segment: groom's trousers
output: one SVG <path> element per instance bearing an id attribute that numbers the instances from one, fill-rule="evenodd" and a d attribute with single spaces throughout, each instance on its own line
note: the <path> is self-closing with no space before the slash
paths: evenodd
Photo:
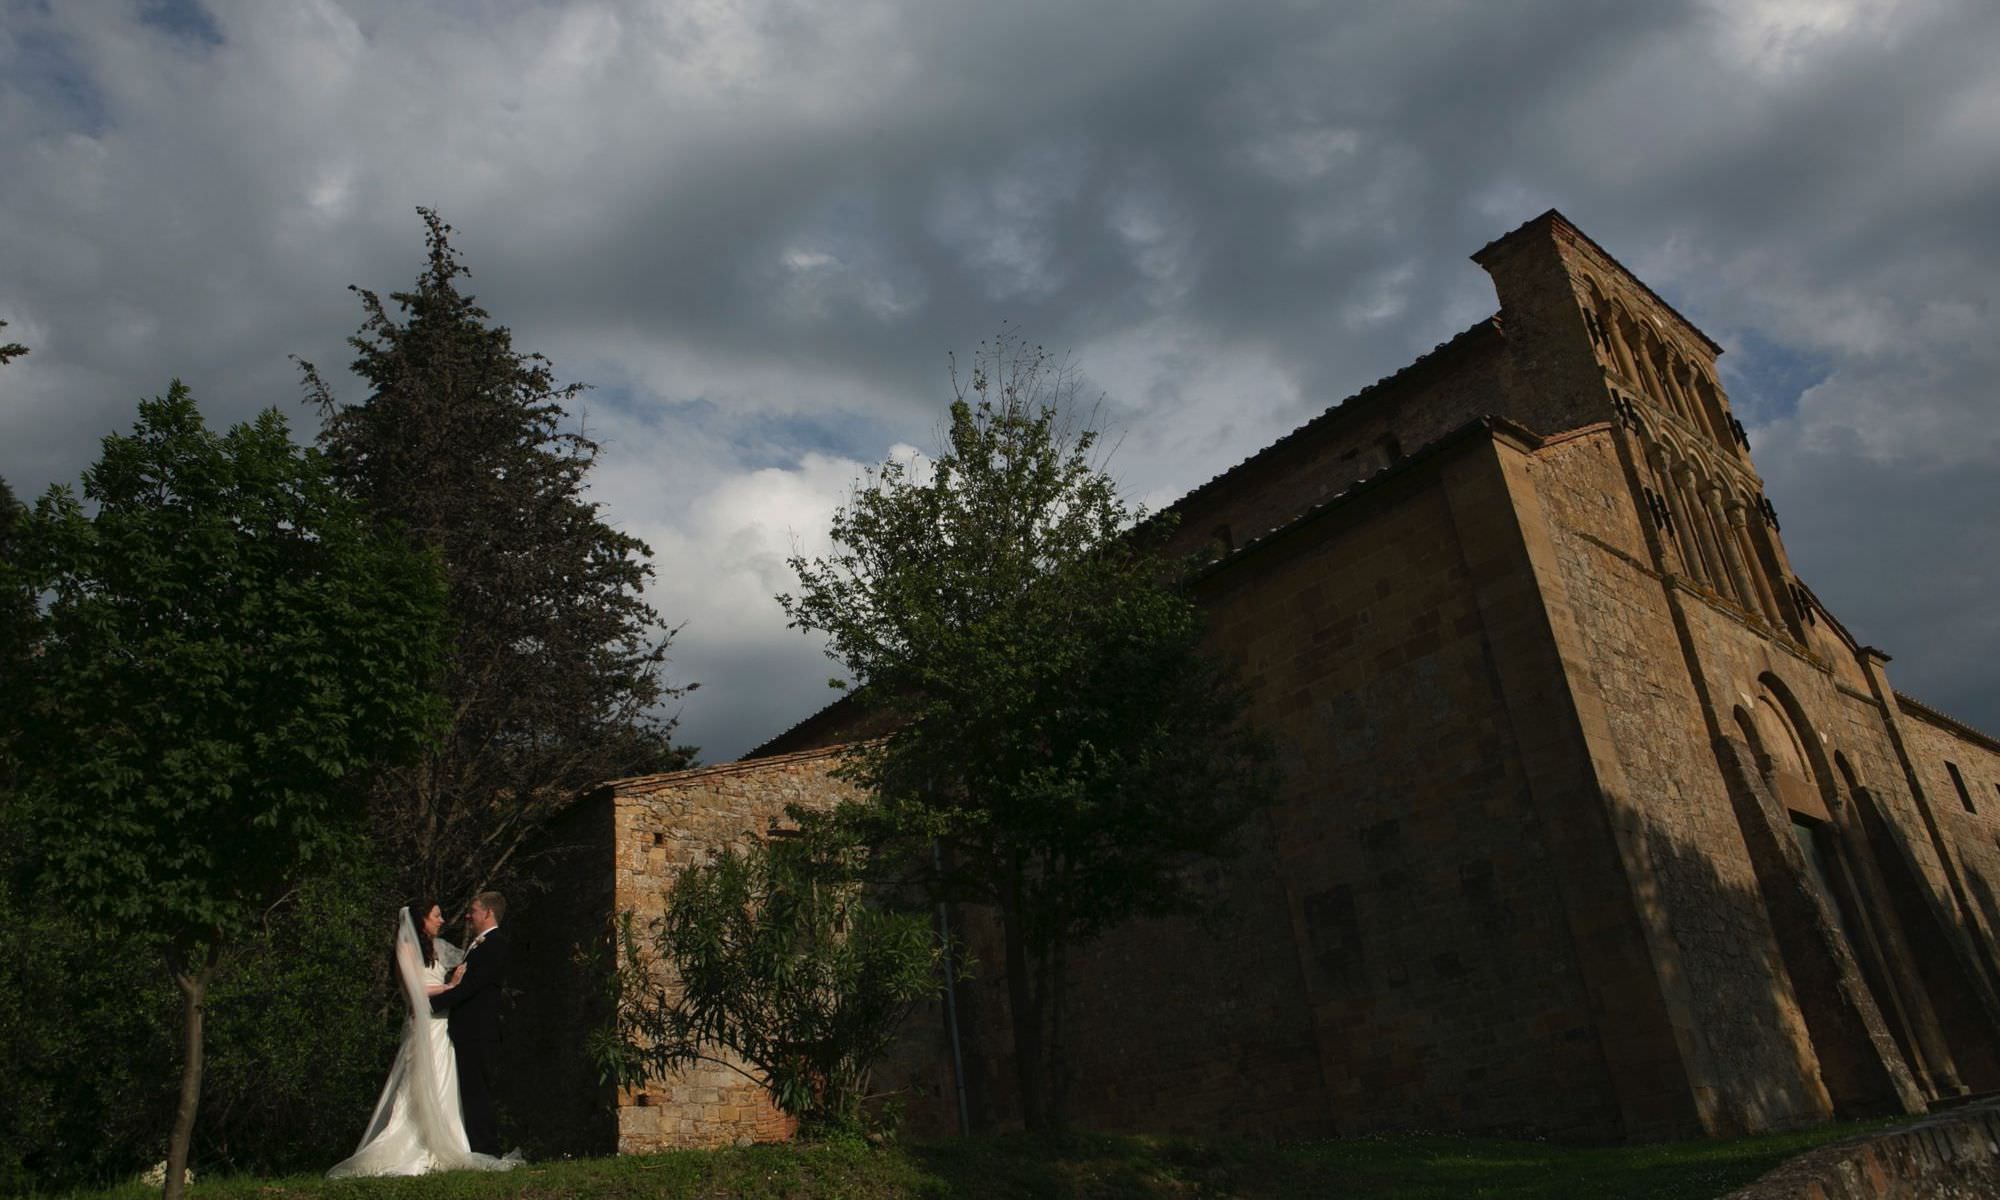
<path id="1" fill-rule="evenodd" d="M 498 1157 L 501 1153 L 495 1108 L 495 1070 L 499 1049 L 498 1042 L 484 1039 L 467 1039 L 456 1044 L 459 1089 L 465 1130 L 471 1151 Z"/>

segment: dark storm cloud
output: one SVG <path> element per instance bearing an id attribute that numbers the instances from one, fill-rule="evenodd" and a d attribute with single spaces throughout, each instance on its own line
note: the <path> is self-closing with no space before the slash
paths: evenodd
<path id="1" fill-rule="evenodd" d="M 946 397 L 945 357 L 1008 325 L 1078 364 L 1120 439 L 1113 467 L 1133 493 L 1161 503 L 1493 310 L 1491 288 L 1465 255 L 1545 207 L 1558 206 L 1716 338 L 1799 571 L 1860 632 L 1897 654 L 1897 682 L 1977 725 L 2000 726 L 1989 663 L 2000 642 L 1984 601 L 2000 580 L 1988 542 L 2000 448 L 1988 419 L 2000 236 L 1989 216 L 2000 193 L 2000 12 L 1991 5 L 1889 2 L 1233 4 L 1199 2 L 817 5 L 776 0 L 763 5 L 154 4 L 132 11 L 17 7 L 0 43 L 0 150 L 22 168 L 0 182 L 0 315 L 36 353 L 9 369 L 0 468 L 23 492 L 75 474 L 136 398 L 183 374 L 219 420 L 297 396 L 289 351 L 336 367 L 358 313 L 342 286 L 399 287 L 419 265 L 414 204 L 435 204 L 456 224 L 482 300 L 569 377 L 593 381 L 588 427 L 606 442 L 597 493 L 660 553 L 659 604 L 685 620 L 676 668 L 705 685 L 685 706 L 688 735 L 724 758 L 805 715 L 830 668 L 769 603 L 794 544 L 811 551 L 852 475 L 899 442 L 928 447 Z"/>

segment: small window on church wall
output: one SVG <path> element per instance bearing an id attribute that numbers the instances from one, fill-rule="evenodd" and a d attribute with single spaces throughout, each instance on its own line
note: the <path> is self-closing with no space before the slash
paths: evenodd
<path id="1" fill-rule="evenodd" d="M 1969 793 L 1966 784 L 1958 767 L 1953 763 L 1947 761 L 1945 765 L 1962 805 L 1967 812 L 1977 812 Z"/>

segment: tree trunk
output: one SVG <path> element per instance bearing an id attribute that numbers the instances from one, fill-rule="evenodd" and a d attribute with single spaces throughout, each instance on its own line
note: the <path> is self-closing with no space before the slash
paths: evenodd
<path id="1" fill-rule="evenodd" d="M 1016 863 L 1004 892 L 1001 913 L 1017 1081 L 1024 1128 L 1037 1133 L 1047 1128 L 1042 1092 L 1041 1019 L 1039 998 L 1030 986 L 1028 959 L 1020 905 L 1022 883 L 1020 866 Z"/>
<path id="2" fill-rule="evenodd" d="M 212 945 L 204 949 L 201 962 L 190 969 L 186 959 L 176 955 L 170 957 L 170 965 L 184 999 L 184 1063 L 175 1120 L 169 1146 L 164 1185 L 164 1200 L 182 1200 L 192 1134 L 197 1112 L 203 1068 L 203 1021 L 206 994 L 216 966 L 218 948 Z"/>
<path id="3" fill-rule="evenodd" d="M 1059 931 L 1047 967 L 1049 974 L 1038 990 L 1046 996 L 1050 1031 L 1046 1055 L 1048 1096 L 1046 1106 L 1049 1128 L 1056 1133 L 1066 1131 L 1068 1124 L 1067 1111 L 1068 1073 L 1067 1050 L 1063 1027 L 1066 1001 L 1066 940 Z"/>

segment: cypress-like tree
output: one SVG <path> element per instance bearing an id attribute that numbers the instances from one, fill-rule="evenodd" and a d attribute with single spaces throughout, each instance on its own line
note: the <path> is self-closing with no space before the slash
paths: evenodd
<path id="1" fill-rule="evenodd" d="M 13 359 L 28 354 L 28 347 L 19 343 L 0 344 L 0 365 L 4 365 Z M 0 319 L 0 328 L 5 328 L 8 322 Z"/>
<path id="2" fill-rule="evenodd" d="M 19 587 L 0 589 L 0 679 L 11 678 L 17 655 L 25 652 L 28 625 L 33 611 L 33 597 Z M 0 572 L 12 564 L 17 527 L 26 511 L 4 480 L 0 478 Z M 0 806 L 7 802 L 9 780 L 7 744 L 0 739 Z M 0 366 L 29 353 L 28 347 L 19 343 L 0 344 Z M 0 330 L 9 323 L 0 319 Z"/>
<path id="3" fill-rule="evenodd" d="M 407 888 L 417 894 L 460 898 L 521 873 L 536 830 L 578 787 L 609 777 L 674 769 L 692 762 L 693 749 L 672 744 L 673 719 L 659 709 L 695 686 L 669 686 L 664 667 L 672 634 L 643 596 L 652 552 L 643 542 L 610 526 L 585 496 L 585 480 L 599 447 L 570 423 L 568 408 L 584 385 L 559 385 L 543 355 L 523 352 L 458 283 L 470 273 L 448 241 L 453 231 L 433 210 L 419 208 L 427 230 L 428 264 L 411 289 L 387 297 L 356 287 L 366 318 L 349 342 L 358 354 L 351 367 L 370 389 L 359 404 L 341 404 L 312 364 L 300 360 L 309 399 L 323 410 L 321 444 L 340 479 L 382 523 L 395 525 L 442 555 L 454 632 L 443 686 L 452 714 L 445 737 L 416 766 L 386 780 L 374 798 L 375 830 Z"/>

